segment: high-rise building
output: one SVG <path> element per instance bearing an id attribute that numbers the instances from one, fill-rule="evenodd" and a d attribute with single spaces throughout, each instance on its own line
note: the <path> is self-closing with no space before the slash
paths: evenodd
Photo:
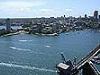
<path id="1" fill-rule="evenodd" d="M 87 18 L 87 14 L 86 13 L 84 17 Z"/>
<path id="2" fill-rule="evenodd" d="M 66 17 L 65 14 L 64 17 Z"/>
<path id="3" fill-rule="evenodd" d="M 100 20 L 100 16 L 99 14 L 99 18 Z"/>
<path id="4" fill-rule="evenodd" d="M 94 19 L 98 19 L 98 11 L 94 11 Z"/>
<path id="5" fill-rule="evenodd" d="M 11 31 L 11 27 L 10 20 L 8 17 L 6 20 L 6 31 L 10 32 Z"/>

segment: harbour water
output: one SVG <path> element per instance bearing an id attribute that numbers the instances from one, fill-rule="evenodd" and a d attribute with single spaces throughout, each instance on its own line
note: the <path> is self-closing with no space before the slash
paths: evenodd
<path id="1" fill-rule="evenodd" d="M 89 53 L 93 48 L 95 48 L 98 43 L 100 43 L 100 32 L 96 30 L 83 30 L 85 31 L 80 31 L 65 33 L 63 33 L 58 36 L 40 36 L 28 34 L 21 34 L 12 36 L 4 37 L 0 37 L 0 75 L 57 75 L 55 66 L 56 66 L 57 63 L 62 62 L 61 58 L 60 53 L 63 52 L 66 58 L 66 60 L 69 59 L 73 60 L 74 56 L 75 58 L 76 56 L 78 61 L 80 59 Z M 98 66 L 97 66 L 100 71 L 100 65 Z"/>

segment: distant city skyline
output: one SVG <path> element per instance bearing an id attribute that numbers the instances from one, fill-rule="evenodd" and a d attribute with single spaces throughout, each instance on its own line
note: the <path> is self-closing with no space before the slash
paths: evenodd
<path id="1" fill-rule="evenodd" d="M 75 16 L 73 17 L 84 16 L 86 13 L 89 17 L 90 16 L 92 15 L 92 17 L 95 10 L 99 11 L 99 16 L 100 14 L 100 10 L 99 3 L 100 5 L 100 0 L 68 0 L 64 1 L 60 0 L 0 0 L 0 18 L 25 18 L 23 17 L 27 18 L 25 17 L 29 18 L 42 17 L 59 17 L 64 15 L 69 16 Z"/>

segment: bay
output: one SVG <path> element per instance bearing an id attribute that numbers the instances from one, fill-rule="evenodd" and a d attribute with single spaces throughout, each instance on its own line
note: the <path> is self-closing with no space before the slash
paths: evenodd
<path id="1" fill-rule="evenodd" d="M 99 42 L 100 44 L 100 32 L 96 30 L 86 30 L 82 31 L 78 31 L 74 32 L 63 33 L 58 36 L 40 36 L 29 34 L 21 34 L 12 36 L 4 37 L 0 37 L 0 75 L 57 75 L 56 70 L 56 64 L 57 64 L 63 61 L 61 59 L 60 53 L 63 52 L 66 58 L 66 60 L 71 59 L 72 61 L 74 57 L 77 57 L 77 60 L 79 60 L 86 55 L 94 48 L 96 47 Z M 100 66 L 97 66 L 100 71 Z"/>

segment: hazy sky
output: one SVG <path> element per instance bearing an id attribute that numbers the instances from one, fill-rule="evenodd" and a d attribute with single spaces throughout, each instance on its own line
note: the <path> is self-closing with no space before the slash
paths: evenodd
<path id="1" fill-rule="evenodd" d="M 52 16 L 56 17 L 59 16 L 63 16 L 65 14 L 67 16 L 76 16 L 76 17 L 81 15 L 83 16 L 84 14 L 93 15 L 94 10 L 98 10 L 100 13 L 100 0 L 0 0 L 0 17 L 3 18 L 10 17 L 8 18 L 21 17 L 51 17 L 49 16 L 53 17 Z"/>

